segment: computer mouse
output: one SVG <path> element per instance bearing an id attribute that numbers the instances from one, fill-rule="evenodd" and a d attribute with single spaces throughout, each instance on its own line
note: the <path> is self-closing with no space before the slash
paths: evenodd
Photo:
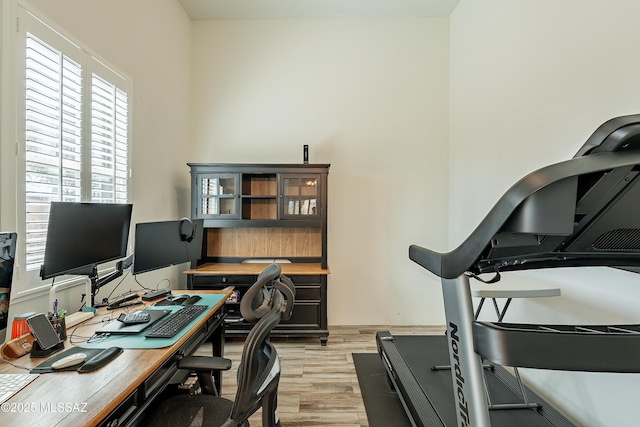
<path id="1" fill-rule="evenodd" d="M 201 298 L 201 296 L 197 295 L 193 295 L 183 301 L 181 305 L 185 306 L 192 305 L 199 301 Z"/>
<path id="2" fill-rule="evenodd" d="M 51 365 L 53 369 L 62 369 L 68 367 L 77 365 L 85 361 L 87 357 L 87 353 L 83 353 L 75 353 L 58 360 Z"/>

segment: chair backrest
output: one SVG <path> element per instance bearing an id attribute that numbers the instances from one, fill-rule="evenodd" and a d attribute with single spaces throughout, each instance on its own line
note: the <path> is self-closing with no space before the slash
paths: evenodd
<path id="1" fill-rule="evenodd" d="M 290 317 L 295 297 L 295 288 L 289 278 L 281 274 L 281 268 L 275 264 L 271 264 L 259 276 L 257 280 L 241 299 L 241 313 L 245 320 L 253 319 L 257 320 L 246 338 L 238 371 L 238 386 L 231 416 L 232 422 L 240 424 L 247 420 L 258 408 L 262 407 L 262 427 L 280 426 L 277 414 L 277 396 L 280 374 L 280 363 L 277 351 L 270 341 L 271 330 L 283 320 Z"/>
<path id="2" fill-rule="evenodd" d="M 275 263 L 267 266 L 258 276 L 256 281 L 244 294 L 240 302 L 240 310 L 244 320 L 251 323 L 256 321 L 272 309 L 271 295 L 268 286 L 281 275 L 281 267 Z"/>

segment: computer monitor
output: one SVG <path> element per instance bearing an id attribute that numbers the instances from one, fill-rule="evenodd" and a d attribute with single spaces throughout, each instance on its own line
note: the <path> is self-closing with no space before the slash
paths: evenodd
<path id="1" fill-rule="evenodd" d="M 132 209 L 132 204 L 83 203 L 65 202 L 51 202 L 45 249 L 44 262 L 41 267 L 40 275 L 42 279 L 46 279 L 67 274 L 93 275 L 86 270 L 95 269 L 97 265 L 110 261 L 126 257 L 128 240 Z"/>
<path id="2" fill-rule="evenodd" d="M 16 248 L 17 234 L 14 232 L 1 232 L 0 235 L 0 345 L 6 341 L 9 318 L 9 309 L 11 292 L 13 277 Z"/>
<path id="3" fill-rule="evenodd" d="M 166 267 L 200 259 L 202 250 L 203 234 L 203 219 L 193 220 L 184 218 L 180 220 L 142 223 L 136 224 L 134 249 L 134 260 L 132 270 L 134 275 Z"/>

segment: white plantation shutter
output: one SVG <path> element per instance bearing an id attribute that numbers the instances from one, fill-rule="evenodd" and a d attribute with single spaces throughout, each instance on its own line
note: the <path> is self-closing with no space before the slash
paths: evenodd
<path id="1" fill-rule="evenodd" d="M 39 268 L 43 258 L 50 201 L 81 201 L 82 197 L 82 81 L 80 65 L 44 43 L 28 32 L 26 43 L 26 91 L 25 95 L 26 119 L 25 152 L 26 225 L 27 269 Z"/>
<path id="2" fill-rule="evenodd" d="M 24 172 L 25 262 L 27 271 L 38 270 L 43 261 L 49 208 L 51 201 L 129 203 L 129 130 L 128 81 L 26 12 L 21 12 L 24 38 L 20 40 L 24 55 Z"/>
<path id="3" fill-rule="evenodd" d="M 91 198 L 93 202 L 126 203 L 128 199 L 128 100 L 126 92 L 119 89 L 114 85 L 94 74 L 92 78 L 91 129 Z"/>

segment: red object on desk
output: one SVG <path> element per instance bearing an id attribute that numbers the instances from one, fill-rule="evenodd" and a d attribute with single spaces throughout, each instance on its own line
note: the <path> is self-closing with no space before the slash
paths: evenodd
<path id="1" fill-rule="evenodd" d="M 35 314 L 37 314 L 33 312 L 28 313 L 24 313 L 14 316 L 12 324 L 12 328 L 11 339 L 17 338 L 21 336 L 30 332 L 30 330 L 26 321 L 27 318 Z"/>

